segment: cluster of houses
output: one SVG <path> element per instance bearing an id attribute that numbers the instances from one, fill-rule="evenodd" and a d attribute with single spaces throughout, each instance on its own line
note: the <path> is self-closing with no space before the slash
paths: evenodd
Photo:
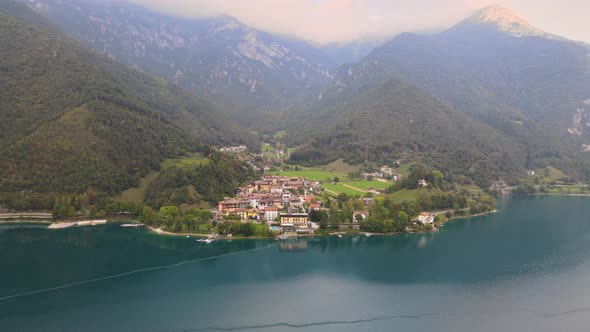
<path id="1" fill-rule="evenodd" d="M 360 174 L 363 179 L 376 178 L 384 178 L 391 179 L 395 181 L 400 181 L 402 178 L 402 176 L 396 173 L 395 169 L 391 167 L 387 166 L 382 166 L 379 171 L 372 172 L 368 173 L 367 172 L 363 173 Z"/>
<path id="2" fill-rule="evenodd" d="M 228 146 L 220 148 L 220 152 L 239 152 L 247 150 L 247 147 L 244 145 L 241 145 L 237 146 Z"/>
<path id="3" fill-rule="evenodd" d="M 244 222 L 266 223 L 271 230 L 283 232 L 312 233 L 319 228 L 318 224 L 311 221 L 308 216 L 312 210 L 327 210 L 316 197 L 323 189 L 319 182 L 297 177 L 262 175 L 262 178 L 238 189 L 235 198 L 226 198 L 218 203 L 217 220 L 224 220 L 231 216 Z M 346 228 L 359 229 L 362 221 L 369 217 L 369 211 L 354 211 L 352 220 L 348 223 L 340 224 L 340 228 Z M 426 225 L 434 223 L 434 215 L 424 212 L 418 216 L 416 222 Z M 362 201 L 367 208 L 375 202 L 373 197 L 363 197 Z"/>
<path id="4" fill-rule="evenodd" d="M 239 188 L 235 198 L 228 198 L 218 203 L 218 214 L 220 218 L 227 217 L 231 215 L 238 216 L 243 221 L 265 222 L 273 229 L 284 231 L 292 231 L 302 233 L 315 231 L 319 226 L 309 221 L 309 212 L 313 209 L 321 209 L 321 202 L 316 200 L 315 195 L 323 190 L 319 182 L 307 180 L 299 177 L 273 176 L 265 175 L 259 180 Z"/>

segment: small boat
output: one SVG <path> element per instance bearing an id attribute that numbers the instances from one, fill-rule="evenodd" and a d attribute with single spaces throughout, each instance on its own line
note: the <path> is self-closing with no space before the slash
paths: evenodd
<path id="1" fill-rule="evenodd" d="M 190 238 L 190 235 L 187 235 L 186 238 Z"/>
<path id="2" fill-rule="evenodd" d="M 203 242 L 207 244 L 209 244 L 213 242 L 214 240 L 213 238 L 209 238 L 203 241 Z"/>
<path id="3" fill-rule="evenodd" d="M 340 238 L 344 237 L 343 236 L 339 234 L 337 236 Z"/>
<path id="4" fill-rule="evenodd" d="M 369 237 L 373 234 L 369 233 L 366 233 L 365 236 L 367 237 Z"/>

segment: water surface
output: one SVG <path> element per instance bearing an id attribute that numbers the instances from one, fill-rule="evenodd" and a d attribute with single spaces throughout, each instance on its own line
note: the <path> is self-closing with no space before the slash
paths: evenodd
<path id="1" fill-rule="evenodd" d="M 366 238 L 361 236 L 315 238 L 284 241 L 266 240 L 237 240 L 204 245 L 192 238 L 159 236 L 140 229 L 125 229 L 114 225 L 56 230 L 26 227 L 0 226 L 0 331 L 534 331 L 587 331 L 590 321 L 590 199 L 585 197 L 532 197 L 500 201 L 498 214 L 451 222 L 439 233 Z"/>

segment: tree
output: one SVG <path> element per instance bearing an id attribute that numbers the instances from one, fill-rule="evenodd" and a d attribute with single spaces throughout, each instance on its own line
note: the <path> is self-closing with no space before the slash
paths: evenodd
<path id="1" fill-rule="evenodd" d="M 89 217 L 91 218 L 95 218 L 97 214 L 97 210 L 95 206 L 91 206 L 89 210 Z"/>
<path id="2" fill-rule="evenodd" d="M 179 218 L 181 214 L 179 208 L 175 206 L 164 206 L 159 210 L 159 214 L 161 218 L 167 221 L 174 221 Z"/>
<path id="3" fill-rule="evenodd" d="M 333 182 L 337 183 L 340 182 L 339 176 L 338 178 L 336 175 L 333 179 Z"/>
<path id="4" fill-rule="evenodd" d="M 59 198 L 55 198 L 54 200 L 54 204 L 52 212 L 52 215 L 54 219 L 57 219 L 61 217 L 61 203 Z"/>
<path id="5" fill-rule="evenodd" d="M 398 216 L 396 226 L 396 230 L 399 232 L 404 232 L 409 224 L 410 220 L 410 216 L 406 213 L 404 211 L 400 211 L 398 214 Z"/>
<path id="6" fill-rule="evenodd" d="M 74 207 L 70 205 L 68 209 L 67 217 L 69 218 L 73 218 L 76 217 L 77 214 L 75 209 Z"/>
<path id="7" fill-rule="evenodd" d="M 241 228 L 241 234 L 246 237 L 254 235 L 255 231 L 255 226 L 252 222 L 248 222 L 244 224 L 243 224 Z"/>

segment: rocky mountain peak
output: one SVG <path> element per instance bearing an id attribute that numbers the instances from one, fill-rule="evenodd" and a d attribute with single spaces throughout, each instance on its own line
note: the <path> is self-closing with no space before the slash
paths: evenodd
<path id="1" fill-rule="evenodd" d="M 542 36 L 547 36 L 547 34 L 541 30 L 534 27 L 525 20 L 510 10 L 500 6 L 490 6 L 482 9 L 478 11 L 467 20 L 472 23 L 489 24 L 495 25 L 499 30 L 513 35 L 517 37 Z"/>

